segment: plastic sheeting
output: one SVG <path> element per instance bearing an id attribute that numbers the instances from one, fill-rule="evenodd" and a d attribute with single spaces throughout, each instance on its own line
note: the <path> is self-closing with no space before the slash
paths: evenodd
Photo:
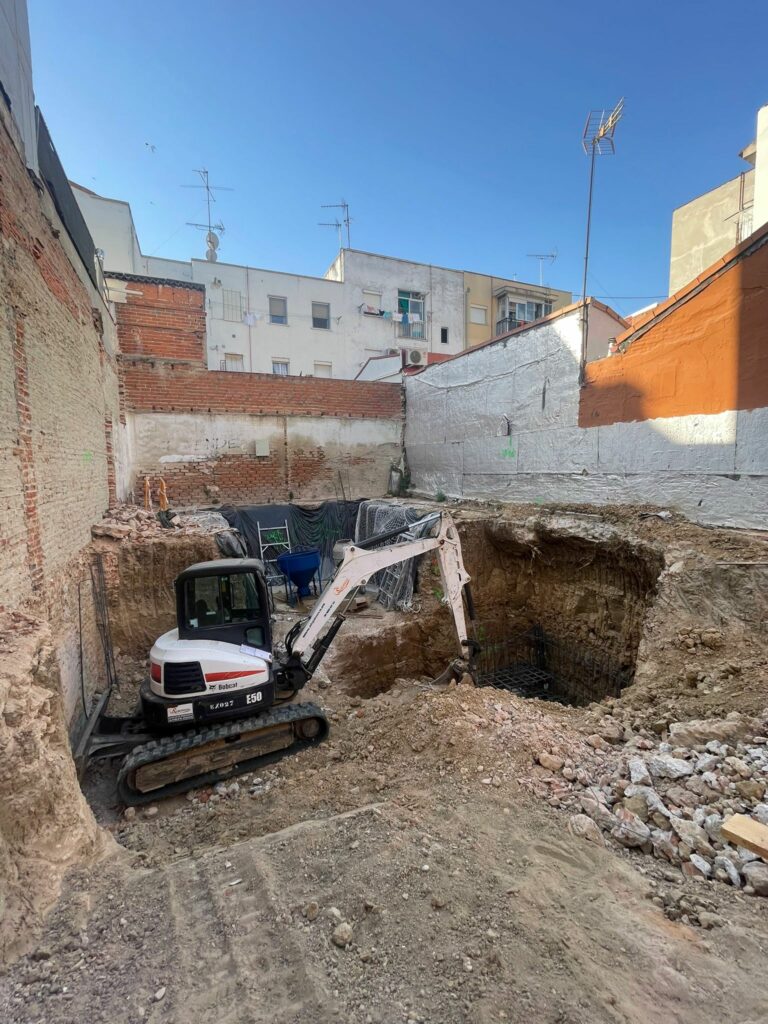
<path id="1" fill-rule="evenodd" d="M 303 547 L 318 547 L 321 553 L 321 579 L 325 581 L 331 578 L 335 570 L 333 559 L 333 546 L 339 539 L 354 537 L 359 501 L 327 501 L 317 506 L 303 506 L 292 504 L 281 504 L 234 506 L 223 506 L 220 511 L 230 525 L 239 531 L 245 542 L 249 557 L 260 558 L 260 551 L 258 530 L 259 524 L 262 530 L 284 526 L 287 521 L 292 549 Z"/>

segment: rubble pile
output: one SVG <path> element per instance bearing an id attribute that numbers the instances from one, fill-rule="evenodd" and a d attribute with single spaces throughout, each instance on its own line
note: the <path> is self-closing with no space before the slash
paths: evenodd
<path id="1" fill-rule="evenodd" d="M 179 513 L 171 511 L 164 513 L 162 519 L 157 511 L 150 511 L 136 505 L 124 504 L 112 508 L 105 513 L 102 522 L 95 524 L 91 527 L 92 538 L 107 538 L 120 541 L 126 539 L 141 542 L 150 542 L 162 535 L 189 535 L 212 534 L 233 531 L 226 519 L 218 513 L 208 511 Z"/>
<path id="2" fill-rule="evenodd" d="M 756 719 L 732 712 L 724 719 L 672 723 L 658 736 L 651 730 L 634 731 L 631 724 L 620 721 L 620 710 L 604 715 L 586 741 L 608 755 L 601 774 L 594 773 L 547 749 L 536 756 L 542 774 L 535 779 L 533 788 L 556 805 L 577 811 L 568 822 L 571 833 L 602 845 L 608 840 L 625 848 L 640 851 L 679 868 L 684 876 L 718 880 L 755 895 L 768 896 L 768 864 L 756 854 L 728 842 L 721 833 L 723 822 L 733 814 L 744 814 L 768 825 L 768 709 Z"/>

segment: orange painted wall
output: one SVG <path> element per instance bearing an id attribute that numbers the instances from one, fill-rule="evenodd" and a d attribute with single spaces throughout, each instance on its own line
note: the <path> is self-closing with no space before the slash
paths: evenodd
<path id="1" fill-rule="evenodd" d="M 586 384 L 580 395 L 579 425 L 584 427 L 693 414 L 712 414 L 730 410 L 749 410 L 768 406 L 768 244 L 762 245 L 685 302 L 629 345 L 627 352 L 586 364 Z"/>

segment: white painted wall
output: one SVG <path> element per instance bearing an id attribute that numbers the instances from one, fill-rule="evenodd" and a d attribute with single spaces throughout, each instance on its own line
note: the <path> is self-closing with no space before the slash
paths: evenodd
<path id="1" fill-rule="evenodd" d="M 753 214 L 753 232 L 768 222 L 768 104 L 758 110 L 756 136 L 755 169 L 755 184 Z"/>
<path id="2" fill-rule="evenodd" d="M 32 74 L 31 51 L 26 0 L 0 0 L 0 82 L 11 103 L 11 112 L 23 148 L 26 166 L 38 173 L 35 109 Z"/>
<path id="3" fill-rule="evenodd" d="M 71 183 L 73 193 L 96 246 L 104 252 L 103 265 L 106 271 L 136 274 L 142 273 L 142 258 L 129 203 L 98 196 L 75 183 Z"/>
<path id="4" fill-rule="evenodd" d="M 406 450 L 414 487 L 423 493 L 522 502 L 649 503 L 676 508 L 698 521 L 768 529 L 768 410 L 678 417 L 584 429 L 578 426 L 580 321 L 578 309 L 545 324 L 406 378 Z M 616 334 L 615 321 L 595 307 L 590 311 L 590 333 Z"/>

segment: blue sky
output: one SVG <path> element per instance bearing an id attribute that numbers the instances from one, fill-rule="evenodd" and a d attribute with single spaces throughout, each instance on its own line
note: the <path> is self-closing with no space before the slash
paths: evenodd
<path id="1" fill-rule="evenodd" d="M 319 206 L 345 197 L 351 205 L 353 247 L 453 267 L 538 281 L 538 263 L 526 254 L 558 250 L 558 260 L 545 272 L 548 284 L 580 292 L 589 164 L 579 143 L 586 113 L 626 97 L 626 113 L 617 133 L 617 155 L 598 160 L 589 291 L 628 313 L 667 291 L 671 210 L 746 168 L 736 154 L 753 138 L 756 109 L 768 100 L 768 78 L 751 44 L 768 31 L 768 5 L 762 0 L 741 0 L 732 18 L 721 0 L 650 0 L 629 4 L 599 0 L 525 0 L 461 3 L 450 0 L 392 0 L 385 4 L 185 0 L 132 3 L 29 0 L 36 96 L 69 177 L 101 194 L 130 201 L 144 253 L 180 259 L 204 255 L 203 237 L 184 222 L 204 219 L 203 194 L 180 186 L 195 183 L 194 167 L 208 167 L 212 182 L 235 189 L 219 193 L 215 213 L 226 226 L 219 255 L 223 261 L 321 275 L 336 253 L 336 232 L 316 225 L 336 214 Z"/>

